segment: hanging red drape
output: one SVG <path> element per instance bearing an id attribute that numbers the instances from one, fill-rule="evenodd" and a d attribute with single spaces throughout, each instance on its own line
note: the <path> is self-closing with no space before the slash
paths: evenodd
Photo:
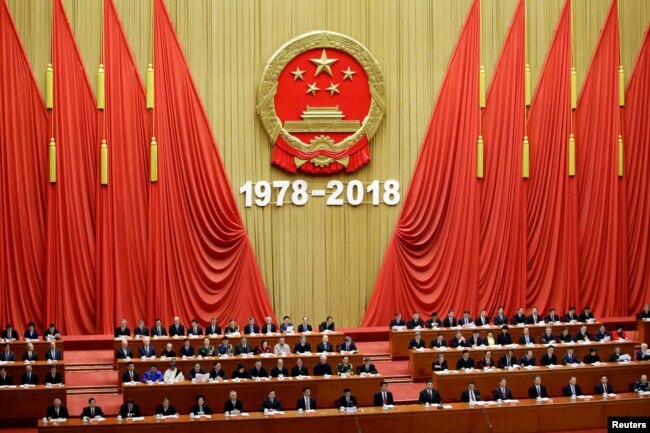
<path id="1" fill-rule="evenodd" d="M 45 241 L 45 214 L 47 171 L 46 149 L 49 137 L 49 119 L 30 66 L 29 61 L 20 41 L 16 28 L 5 1 L 1 0 L 0 5 L 0 69 L 2 76 L 0 80 L 0 297 L 3 301 L 0 310 L 0 324 L 12 323 L 19 329 L 23 329 L 28 321 L 35 321 L 41 330 L 44 321 L 42 305 L 44 301 L 45 275 L 44 249 Z"/>
<path id="2" fill-rule="evenodd" d="M 47 260 L 45 309 L 47 321 L 55 321 L 61 331 L 70 334 L 92 334 L 96 333 L 95 288 L 95 212 L 97 165 L 99 146 L 96 102 L 75 40 L 60 0 L 53 0 L 52 5 L 52 62 L 54 69 L 54 102 L 53 117 L 57 154 L 56 158 L 57 180 L 48 187 L 46 262 Z"/>
<path id="3" fill-rule="evenodd" d="M 627 314 L 638 313 L 644 303 L 650 302 L 650 145 L 650 28 L 646 32 L 626 90 L 626 101 L 623 120 L 623 132 L 625 156 L 624 173 L 625 174 L 628 230 L 627 243 L 628 275 Z"/>
<path id="4" fill-rule="evenodd" d="M 432 310 L 443 311 L 450 309 L 475 309 L 477 302 L 479 222 L 476 170 L 476 144 L 479 130 L 478 85 L 479 57 L 479 1 L 475 0 L 470 9 L 444 79 L 420 153 L 395 231 L 389 245 L 361 326 L 387 325 L 397 309 L 407 315 L 417 310 L 428 315 Z"/>
<path id="5" fill-rule="evenodd" d="M 570 0 L 565 1 L 536 89 L 528 117 L 528 133 L 530 144 L 530 174 L 527 191 L 527 305 L 531 307 L 536 305 L 544 311 L 555 307 L 560 315 L 578 302 L 577 186 L 575 178 L 568 176 L 568 143 L 570 131 L 571 13 Z"/>
<path id="6" fill-rule="evenodd" d="M 494 76 L 488 91 L 482 129 L 485 153 L 485 175 L 480 192 L 480 260 L 478 285 L 479 307 L 493 313 L 498 306 L 504 306 L 509 313 L 525 303 L 526 277 L 524 183 L 522 176 L 522 145 L 524 134 L 525 111 L 524 100 L 525 42 L 525 0 L 520 0 L 517 6 L 495 69 Z"/>
<path id="7" fill-rule="evenodd" d="M 205 112 L 192 79 L 178 39 L 162 0 L 156 0 L 154 4 L 154 61 L 155 83 L 154 133 L 158 143 L 158 163 L 159 181 L 151 185 L 150 195 L 149 284 L 156 301 L 155 314 L 169 321 L 174 314 L 186 320 L 196 318 L 206 320 L 215 314 L 222 324 L 232 317 L 242 322 L 249 316 L 262 317 L 273 313 L 255 256 L 243 224 L 238 207 Z"/>
<path id="8" fill-rule="evenodd" d="M 103 45 L 103 62 L 105 69 L 105 84 L 106 104 L 100 127 L 106 137 L 109 155 L 108 162 L 108 186 L 99 186 L 97 210 L 97 312 L 98 333 L 110 333 L 121 318 L 125 318 L 135 326 L 136 319 L 146 319 L 148 310 L 153 308 L 147 297 L 147 251 L 150 117 L 146 105 L 145 91 L 116 9 L 113 0 L 104 0 Z"/>
<path id="9" fill-rule="evenodd" d="M 576 172 L 578 183 L 579 238 L 579 267 L 580 305 L 590 305 L 598 317 L 621 316 L 627 312 L 626 272 L 622 246 L 628 244 L 625 229 L 625 219 L 620 216 L 624 181 L 618 178 L 618 146 L 619 124 L 618 71 L 620 63 L 619 28 L 616 0 L 613 0 L 582 88 L 575 117 L 576 157 Z"/>

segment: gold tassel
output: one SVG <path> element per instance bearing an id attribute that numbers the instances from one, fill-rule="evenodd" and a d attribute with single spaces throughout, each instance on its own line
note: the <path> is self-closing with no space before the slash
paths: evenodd
<path id="1" fill-rule="evenodd" d="M 152 137 L 150 147 L 150 178 L 151 182 L 158 182 L 158 146 L 155 137 Z"/>
<path id="2" fill-rule="evenodd" d="M 149 64 L 147 72 L 146 93 L 146 109 L 154 109 L 154 72 L 153 65 Z"/>
<path id="3" fill-rule="evenodd" d="M 531 105 L 532 94 L 531 89 L 531 69 L 529 64 L 526 64 L 525 69 L 525 106 L 528 107 Z"/>
<path id="4" fill-rule="evenodd" d="M 100 64 L 98 69 L 97 76 L 97 109 L 101 110 L 105 109 L 105 74 L 104 65 Z"/>
<path id="5" fill-rule="evenodd" d="M 574 135 L 570 134 L 569 140 L 568 159 L 568 168 L 569 176 L 575 176 L 576 171 L 575 158 L 575 142 Z"/>
<path id="6" fill-rule="evenodd" d="M 624 155 L 623 140 L 622 135 L 619 135 L 618 140 L 618 175 L 619 177 L 623 177 L 624 173 Z"/>
<path id="7" fill-rule="evenodd" d="M 47 109 L 53 109 L 53 90 L 54 92 L 53 85 L 54 85 L 53 80 L 53 66 L 50 62 L 47 67 L 46 73 L 45 92 L 45 104 Z"/>
<path id="8" fill-rule="evenodd" d="M 625 75 L 624 70 L 622 65 L 620 65 L 619 68 L 619 106 L 622 107 L 625 105 Z"/>
<path id="9" fill-rule="evenodd" d="M 100 151 L 100 181 L 101 185 L 108 185 L 108 148 L 107 143 L 105 139 L 103 139 L 101 144 Z"/>
<path id="10" fill-rule="evenodd" d="M 49 144 L 49 179 L 50 183 L 56 183 L 57 176 L 56 165 L 56 146 L 55 139 L 56 138 L 52 137 Z"/>
<path id="11" fill-rule="evenodd" d="M 577 107 L 577 75 L 575 67 L 572 67 L 571 70 L 570 82 L 571 90 L 571 109 L 576 109 Z"/>
<path id="12" fill-rule="evenodd" d="M 479 108 L 485 108 L 485 69 L 482 64 L 480 70 L 479 68 L 478 79 L 478 104 Z"/>
<path id="13" fill-rule="evenodd" d="M 522 178 L 528 179 L 530 175 L 530 161 L 529 163 L 530 154 L 529 141 L 527 136 L 524 136 L 523 143 L 523 149 L 522 154 L 523 158 L 522 171 Z"/>
<path id="14" fill-rule="evenodd" d="M 483 147 L 484 143 L 483 140 L 482 135 L 479 135 L 477 143 L 477 156 L 476 177 L 482 179 L 484 176 L 484 151 Z"/>

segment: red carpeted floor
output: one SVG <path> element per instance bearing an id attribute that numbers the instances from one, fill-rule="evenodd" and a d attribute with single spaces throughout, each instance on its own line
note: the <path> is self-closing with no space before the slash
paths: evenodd
<path id="1" fill-rule="evenodd" d="M 112 364 L 113 362 L 114 355 L 112 350 L 69 350 L 65 347 L 64 352 L 64 356 L 66 365 L 83 364 Z"/>

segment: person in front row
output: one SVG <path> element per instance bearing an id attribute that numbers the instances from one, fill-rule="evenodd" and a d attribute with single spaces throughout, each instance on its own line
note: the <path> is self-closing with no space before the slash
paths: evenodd
<path id="1" fill-rule="evenodd" d="M 201 367 L 200 363 L 198 361 L 193 363 L 193 368 L 189 370 L 189 376 L 190 380 L 192 380 L 196 379 L 196 376 L 205 374 L 205 372 Z"/>
<path id="2" fill-rule="evenodd" d="M 568 311 L 565 316 L 565 322 L 570 323 L 574 322 L 578 320 L 578 316 L 575 310 L 577 309 L 573 306 L 570 306 Z"/>
<path id="3" fill-rule="evenodd" d="M 437 371 L 441 371 L 448 370 L 448 363 L 443 353 L 440 353 L 435 361 L 432 362 L 432 369 L 434 372 Z"/>
<path id="4" fill-rule="evenodd" d="M 105 416 L 103 412 L 101 407 L 96 405 L 96 399 L 91 397 L 88 401 L 88 406 L 83 408 L 80 418 L 84 418 L 93 419 L 97 417 L 103 417 Z"/>
<path id="5" fill-rule="evenodd" d="M 18 332 L 13 328 L 12 324 L 8 323 L 9 324 L 6 324 L 5 330 L 2 331 L 1 338 L 5 340 L 18 340 Z"/>
<path id="6" fill-rule="evenodd" d="M 486 351 L 484 357 L 477 362 L 477 368 L 483 369 L 487 369 L 491 368 L 496 367 L 497 363 L 492 357 L 492 353 L 490 350 Z"/>
<path id="7" fill-rule="evenodd" d="M 291 376 L 294 377 L 304 376 L 308 376 L 309 374 L 308 367 L 304 366 L 302 358 L 298 358 L 296 361 L 296 365 L 291 369 Z"/>
<path id="8" fill-rule="evenodd" d="M 319 331 L 322 332 L 335 332 L 336 330 L 335 323 L 332 316 L 327 316 L 325 320 L 319 325 Z"/>
<path id="9" fill-rule="evenodd" d="M 57 372 L 57 368 L 55 364 L 50 367 L 50 373 L 45 376 L 45 382 L 44 380 L 45 385 L 51 384 L 54 385 L 63 385 L 63 380 L 61 374 Z"/>
<path id="10" fill-rule="evenodd" d="M 38 383 L 38 375 L 35 373 L 33 373 L 33 369 L 32 365 L 27 364 L 26 366 L 25 364 L 25 372 L 21 377 L 21 385 L 37 385 Z"/>
<path id="11" fill-rule="evenodd" d="M 469 351 L 467 350 L 463 350 L 462 355 L 462 357 L 457 360 L 456 365 L 456 370 L 471 369 L 472 367 L 473 369 L 475 364 L 473 359 L 469 356 Z"/>
<path id="12" fill-rule="evenodd" d="M 211 415 L 212 411 L 210 407 L 206 404 L 204 395 L 197 395 L 195 401 L 197 402 L 191 407 L 191 412 L 198 416 L 205 415 Z"/>
<path id="13" fill-rule="evenodd" d="M 487 315 L 487 314 L 486 310 L 481 310 L 479 314 L 479 317 L 477 317 L 475 322 L 476 326 L 488 326 L 490 323 L 490 319 Z"/>
<path id="14" fill-rule="evenodd" d="M 378 372 L 374 364 L 372 364 L 371 359 L 370 357 L 364 357 L 363 362 L 363 364 L 357 367 L 357 374 L 361 375 L 362 374 L 378 374 Z"/>
<path id="15" fill-rule="evenodd" d="M 480 332 L 478 329 L 474 329 L 472 335 L 467 340 L 467 347 L 471 347 L 475 348 L 479 346 L 485 345 L 485 340 L 480 336 Z"/>
<path id="16" fill-rule="evenodd" d="M 213 367 L 210 371 L 210 379 L 219 381 L 220 380 L 224 380 L 226 379 L 226 375 L 225 371 L 221 368 L 221 362 L 217 361 L 213 363 Z"/>
<path id="17" fill-rule="evenodd" d="M 226 335 L 231 334 L 235 334 L 240 332 L 239 326 L 237 325 L 235 320 L 231 319 L 228 324 L 224 329 L 224 334 Z"/>
<path id="18" fill-rule="evenodd" d="M 516 314 L 513 316 L 512 320 L 512 324 L 517 325 L 521 325 L 526 324 L 528 318 L 527 317 L 524 312 L 524 308 L 522 307 L 518 307 Z"/>
<path id="19" fill-rule="evenodd" d="M 552 333 L 552 327 L 548 325 L 545 329 L 544 333 L 541 334 L 540 339 L 540 343 L 543 344 L 554 344 L 557 337 Z"/>
<path id="20" fill-rule="evenodd" d="M 289 375 L 288 369 L 284 366 L 284 360 L 282 359 L 278 359 L 277 362 L 276 366 L 271 369 L 271 375 L 273 378 L 284 377 L 288 377 Z"/>
<path id="21" fill-rule="evenodd" d="M 519 360 L 519 364 L 524 367 L 531 366 L 535 366 L 536 364 L 536 360 L 533 354 L 533 350 L 528 350 L 525 355 L 520 358 Z"/>
<path id="22" fill-rule="evenodd" d="M 442 322 L 439 318 L 437 312 L 432 312 L 431 317 L 427 320 L 425 324 L 426 328 L 428 328 L 432 329 L 442 327 Z"/>
<path id="23" fill-rule="evenodd" d="M 62 361 L 63 359 L 63 355 L 61 351 L 61 350 L 56 348 L 56 342 L 53 340 L 51 340 L 49 349 L 46 351 L 45 356 L 46 362 L 47 360 L 56 361 Z"/>
<path id="24" fill-rule="evenodd" d="M 298 325 L 298 331 L 299 333 L 310 332 L 312 331 L 312 326 L 309 322 L 308 317 L 303 317 L 302 319 L 302 323 Z"/>
<path id="25" fill-rule="evenodd" d="M 580 362 L 578 358 L 574 353 L 574 349 L 570 347 L 568 348 L 567 349 L 567 353 L 563 356 L 562 361 L 563 364 L 566 365 L 579 364 Z"/>
<path id="26" fill-rule="evenodd" d="M 532 307 L 532 309 L 531 313 L 528 317 L 526 323 L 529 324 L 535 325 L 542 320 L 542 319 L 538 312 L 538 308 L 536 307 Z"/>
<path id="27" fill-rule="evenodd" d="M 167 336 L 167 332 L 166 328 L 162 325 L 162 320 L 156 317 L 155 321 L 155 325 L 151 330 L 151 337 L 160 337 Z"/>
<path id="28" fill-rule="evenodd" d="M 128 347 L 128 342 L 126 339 L 122 339 L 120 349 L 117 350 L 117 359 L 128 359 L 133 357 L 132 349 Z"/>
<path id="29" fill-rule="evenodd" d="M 254 349 L 252 345 L 248 342 L 247 337 L 243 336 L 242 335 L 241 342 L 236 346 L 235 351 L 235 355 L 240 355 L 244 354 L 245 355 L 252 354 L 254 353 Z"/>
<path id="30" fill-rule="evenodd" d="M 272 333 L 276 333 L 277 332 L 277 328 L 275 324 L 273 322 L 271 317 L 267 316 L 265 319 L 265 322 L 262 328 L 262 333 L 266 333 L 267 334 Z"/>
<path id="31" fill-rule="evenodd" d="M 47 329 L 44 331 L 43 336 L 44 340 L 53 339 L 54 339 L 58 340 L 62 338 L 60 331 L 57 329 L 55 323 L 50 323 Z"/>
<path id="32" fill-rule="evenodd" d="M 163 375 L 161 371 L 157 370 L 156 364 L 151 364 L 149 370 L 145 372 L 142 376 L 142 382 L 146 383 L 151 382 L 163 382 Z"/>
<path id="33" fill-rule="evenodd" d="M 176 361 L 172 359 L 169 363 L 169 367 L 165 372 L 162 380 L 166 383 L 170 383 L 181 382 L 185 381 L 184 375 L 176 366 Z"/>
<path id="34" fill-rule="evenodd" d="M 597 350 L 594 346 L 589 349 L 589 354 L 584 356 L 583 361 L 586 364 L 592 364 L 596 362 L 600 362 L 601 361 L 599 355 L 597 354 Z"/>
<path id="35" fill-rule="evenodd" d="M 430 348 L 438 348 L 447 347 L 447 343 L 442 333 L 438 333 L 437 337 L 436 338 L 431 340 L 430 344 Z"/>
<path id="36" fill-rule="evenodd" d="M 160 357 L 163 358 L 172 358 L 176 357 L 176 353 L 174 349 L 173 348 L 172 343 L 167 343 L 164 350 L 161 352 Z"/>
<path id="37" fill-rule="evenodd" d="M 303 396 L 297 399 L 296 410 L 302 410 L 306 411 L 311 410 L 317 410 L 317 403 L 315 399 L 311 397 L 311 391 L 309 387 L 304 387 L 302 390 Z"/>
<path id="38" fill-rule="evenodd" d="M 329 352 L 334 352 L 334 348 L 332 344 L 329 342 L 329 338 L 327 334 L 322 336 L 322 340 L 317 346 L 317 351 L 318 353 Z"/>
<path id="39" fill-rule="evenodd" d="M 420 329 L 424 328 L 424 322 L 420 316 L 419 312 L 415 311 L 413 314 L 412 318 L 408 321 L 406 325 L 408 329 Z"/>
<path id="40" fill-rule="evenodd" d="M 204 334 L 212 336 L 220 335 L 221 333 L 221 327 L 218 325 L 216 317 L 211 317 L 210 324 L 211 325 L 206 326 L 206 330 Z"/>
<path id="41" fill-rule="evenodd" d="M 380 390 L 376 393 L 375 393 L 373 401 L 373 406 L 380 407 L 388 405 L 394 405 L 393 395 L 392 392 L 388 391 L 388 386 L 387 382 L 383 381 L 380 384 Z"/>
<path id="42" fill-rule="evenodd" d="M 406 326 L 406 322 L 403 318 L 401 313 L 397 312 L 394 317 L 390 322 L 389 326 L 389 330 L 397 327 L 404 327 Z"/>
<path id="43" fill-rule="evenodd" d="M 523 332 L 518 341 L 519 343 L 520 344 L 525 345 L 534 344 L 535 342 L 534 336 L 531 335 L 528 326 L 527 326 L 523 328 Z"/>
<path id="44" fill-rule="evenodd" d="M 168 397 L 163 397 L 162 402 L 162 404 L 158 405 L 155 409 L 155 415 L 168 416 L 178 415 L 178 412 L 174 406 L 170 405 L 170 402 Z"/>
<path id="45" fill-rule="evenodd" d="M 433 404 L 437 404 L 441 402 L 441 398 L 437 390 L 433 388 L 433 379 L 428 379 L 426 383 L 425 389 L 421 390 L 419 394 L 419 398 L 418 400 L 420 404 L 427 404 L 425 403 Z"/>
<path id="46" fill-rule="evenodd" d="M 568 397 L 575 396 L 575 397 L 583 395 L 580 387 L 577 383 L 577 380 L 575 376 L 571 376 L 568 384 L 562 387 L 562 395 Z"/>
<path id="47" fill-rule="evenodd" d="M 352 393 L 350 388 L 343 388 L 343 395 L 339 399 L 338 406 L 341 407 L 348 408 L 352 407 L 357 408 L 359 407 L 356 397 Z"/>
<path id="48" fill-rule="evenodd" d="M 35 322 L 31 321 L 27 323 L 27 328 L 24 332 L 24 339 L 27 340 L 34 340 L 38 339 L 38 330 L 37 332 Z"/>
<path id="49" fill-rule="evenodd" d="M 443 321 L 443 326 L 449 328 L 454 327 L 458 325 L 458 320 L 455 318 L 453 310 L 449 310 L 447 316 Z"/>
<path id="50" fill-rule="evenodd" d="M 337 365 L 337 374 L 338 376 L 349 375 L 353 375 L 354 373 L 354 369 L 352 365 L 353 364 L 350 364 L 348 356 L 344 356 L 342 359 L 342 362 Z"/>
<path id="51" fill-rule="evenodd" d="M 514 355 L 513 350 L 509 349 L 506 353 L 506 354 L 502 356 L 499 362 L 499 367 L 502 368 L 509 368 L 513 367 L 517 365 L 517 361 Z"/>
<path id="52" fill-rule="evenodd" d="M 339 349 L 340 352 L 355 352 L 358 350 L 356 345 L 352 340 L 350 336 L 345 336 L 344 341 L 340 344 Z"/>
<path id="53" fill-rule="evenodd" d="M 598 395 L 608 394 L 613 393 L 613 388 L 611 384 L 608 384 L 608 379 L 606 375 L 602 375 L 601 378 L 600 383 L 595 386 L 594 389 L 594 393 Z"/>
<path id="54" fill-rule="evenodd" d="M 127 370 L 123 373 L 122 380 L 123 383 L 134 382 L 138 382 L 140 381 L 140 377 L 139 373 L 135 370 L 135 366 L 133 362 L 129 362 L 127 365 Z"/>
<path id="55" fill-rule="evenodd" d="M 594 315 L 589 306 L 585 306 L 583 311 L 580 315 L 578 319 L 581 322 L 586 322 L 590 320 L 595 320 L 595 319 Z"/>
<path id="56" fill-rule="evenodd" d="M 598 332 L 596 333 L 595 338 L 596 341 L 603 341 L 611 339 L 611 335 L 610 334 L 606 329 L 605 325 L 601 325 Z"/>
<path id="57" fill-rule="evenodd" d="M 592 336 L 588 333 L 587 329 L 588 329 L 586 325 L 582 325 L 580 329 L 574 336 L 574 341 L 578 342 L 583 341 L 590 341 Z"/>
<path id="58" fill-rule="evenodd" d="M 507 345 L 512 344 L 512 336 L 509 334 L 508 329 L 508 325 L 503 325 L 501 329 L 501 331 L 497 337 L 496 341 L 497 345 Z"/>
<path id="59" fill-rule="evenodd" d="M 136 418 L 142 416 L 139 405 L 136 404 L 133 399 L 127 399 L 126 403 L 121 405 L 118 415 L 124 418 Z"/>
<path id="60" fill-rule="evenodd" d="M 267 371 L 263 366 L 261 360 L 257 359 L 254 366 L 250 369 L 250 374 L 252 378 L 265 378 L 269 377 L 269 375 Z"/>
<path id="61" fill-rule="evenodd" d="M 533 398 L 548 398 L 546 387 L 541 383 L 541 376 L 537 374 L 534 378 L 534 382 L 532 386 L 528 389 L 528 397 L 532 399 Z"/>
<path id="62" fill-rule="evenodd" d="M 468 402 L 468 403 L 481 401 L 480 391 L 475 389 L 475 381 L 469 381 L 467 389 L 463 390 L 461 394 L 460 401 L 463 402 Z"/>
<path id="63" fill-rule="evenodd" d="M 123 318 L 120 322 L 120 326 L 115 328 L 114 332 L 114 336 L 115 338 L 124 337 L 130 337 L 130 328 L 127 327 L 127 320 Z"/>
<path id="64" fill-rule="evenodd" d="M 564 327 L 561 332 L 558 336 L 558 340 L 563 343 L 568 343 L 574 341 L 572 334 L 570 334 L 568 328 Z"/>
<path id="65" fill-rule="evenodd" d="M 15 353 L 11 350 L 11 346 L 8 342 L 7 344 L 5 344 L 3 352 L 0 353 L 0 361 L 9 362 L 14 362 L 16 361 L 16 357 Z"/>
<path id="66" fill-rule="evenodd" d="M 499 381 L 499 385 L 493 392 L 493 398 L 496 402 L 496 400 L 509 400 L 513 399 L 513 395 L 511 389 L 507 387 L 507 380 L 502 377 Z"/>
<path id="67" fill-rule="evenodd" d="M 181 324 L 180 319 L 177 315 L 173 318 L 173 322 L 169 327 L 169 335 L 170 337 L 174 337 L 176 336 L 181 337 L 185 335 L 185 329 L 183 325 Z"/>
<path id="68" fill-rule="evenodd" d="M 639 361 L 645 361 L 650 360 L 650 354 L 648 350 L 648 344 L 646 343 L 642 343 L 639 350 L 636 351 L 635 356 L 636 360 Z"/>
<path id="69" fill-rule="evenodd" d="M 557 323 L 561 321 L 561 320 L 560 316 L 556 313 L 556 309 L 555 308 L 551 308 L 548 313 L 546 317 L 545 315 L 544 321 L 547 323 Z"/>
<path id="70" fill-rule="evenodd" d="M 0 366 L 0 386 L 10 386 L 14 385 L 14 382 L 13 377 L 8 374 L 5 367 L 4 366 Z"/>
<path id="71" fill-rule="evenodd" d="M 647 304 L 644 304 L 643 309 L 640 311 L 639 316 L 640 319 L 650 319 L 650 305 L 649 303 L 645 303 Z"/>
<path id="72" fill-rule="evenodd" d="M 321 355 L 319 359 L 319 363 L 314 366 L 313 371 L 313 375 L 316 376 L 332 375 L 332 370 L 331 366 L 327 363 L 327 357 L 324 353 L 323 355 Z"/>
<path id="73" fill-rule="evenodd" d="M 231 377 L 233 379 L 249 379 L 251 378 L 250 374 L 246 369 L 244 363 L 239 363 L 236 367 L 232 372 Z"/>
<path id="74" fill-rule="evenodd" d="M 280 325 L 280 332 L 284 333 L 289 332 L 290 329 L 293 333 L 293 323 L 291 323 L 291 319 L 289 315 L 285 315 L 281 324 Z"/>
<path id="75" fill-rule="evenodd" d="M 260 333 L 260 331 L 259 327 L 255 322 L 254 317 L 250 316 L 248 320 L 248 324 L 244 326 L 244 334 L 256 334 Z"/>
<path id="76" fill-rule="evenodd" d="M 150 344 L 150 338 L 146 336 L 143 340 L 143 344 L 138 350 L 138 357 L 145 357 L 147 358 L 156 356 L 156 351 L 154 346 Z"/>
<path id="77" fill-rule="evenodd" d="M 509 324 L 507 316 L 504 313 L 504 308 L 503 306 L 499 306 L 497 312 L 497 313 L 494 318 L 493 323 L 496 326 L 500 326 L 507 325 Z"/>
<path id="78" fill-rule="evenodd" d="M 69 414 L 66 407 L 62 406 L 62 402 L 60 398 L 55 398 L 52 405 L 48 407 L 46 412 L 46 416 L 49 420 L 56 419 L 65 419 L 69 418 Z"/>
<path id="79" fill-rule="evenodd" d="M 283 409 L 280 400 L 276 398 L 276 393 L 274 389 L 271 389 L 268 393 L 267 398 L 263 400 L 260 409 L 262 411 L 283 411 Z"/>
<path id="80" fill-rule="evenodd" d="M 554 354 L 554 347 L 551 345 L 547 347 L 547 352 L 542 356 L 541 361 L 541 365 L 544 366 L 554 365 L 558 365 L 558 362 L 557 355 Z"/>
<path id="81" fill-rule="evenodd" d="M 645 375 L 641 375 L 640 379 L 634 383 L 633 388 L 634 392 L 646 392 L 650 391 L 650 386 L 647 380 L 647 376 L 644 374 Z"/>
<path id="82" fill-rule="evenodd" d="M 463 316 L 459 321 L 459 325 L 464 326 L 469 326 L 474 324 L 473 318 L 470 316 L 470 312 L 466 309 L 463 314 Z"/>
<path id="83" fill-rule="evenodd" d="M 301 335 L 299 340 L 294 346 L 294 353 L 307 353 L 307 352 L 311 353 L 311 346 L 307 339 L 305 335 Z"/>
<path id="84" fill-rule="evenodd" d="M 137 322 L 138 326 L 134 329 L 134 337 L 138 337 L 142 338 L 149 335 L 149 331 L 147 327 L 145 325 L 145 321 L 141 319 Z"/>
<path id="85" fill-rule="evenodd" d="M 425 342 L 421 337 L 421 333 L 420 331 L 416 331 L 413 340 L 412 338 L 409 342 L 408 348 L 411 349 L 418 349 L 427 347 Z"/>
<path id="86" fill-rule="evenodd" d="M 463 347 L 468 347 L 469 345 L 467 341 L 460 330 L 458 330 L 456 334 L 451 340 L 451 346 L 452 348 Z"/>
<path id="87" fill-rule="evenodd" d="M 195 354 L 194 347 L 190 345 L 190 341 L 187 337 L 184 341 L 183 345 L 180 349 L 180 356 L 183 357 L 193 357 Z"/>
<path id="88" fill-rule="evenodd" d="M 244 410 L 243 403 L 237 399 L 237 392 L 233 390 L 229 392 L 229 398 L 224 404 L 224 412 L 234 415 L 241 414 Z"/>
<path id="89" fill-rule="evenodd" d="M 187 336 L 199 336 L 203 335 L 203 330 L 198 324 L 198 320 L 194 318 L 191 322 L 191 324 L 190 328 L 188 328 L 187 332 Z"/>

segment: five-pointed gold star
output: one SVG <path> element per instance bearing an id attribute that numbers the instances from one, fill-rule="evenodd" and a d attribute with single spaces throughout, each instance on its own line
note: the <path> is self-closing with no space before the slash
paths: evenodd
<path id="1" fill-rule="evenodd" d="M 297 67 L 296 70 L 291 72 L 294 76 L 294 81 L 298 79 L 303 80 L 303 74 L 306 72 Z"/>
<path id="2" fill-rule="evenodd" d="M 336 93 L 340 93 L 339 89 L 338 88 L 340 84 L 335 84 L 331 82 L 330 81 L 330 85 L 326 90 L 330 92 L 331 96 L 335 95 L 333 94 Z"/>
<path id="3" fill-rule="evenodd" d="M 306 93 L 310 93 L 313 95 L 315 95 L 320 89 L 317 87 L 315 82 L 312 84 L 306 84 L 308 85 L 308 89 L 306 92 Z"/>
<path id="4" fill-rule="evenodd" d="M 329 76 L 332 76 L 331 65 L 339 60 L 337 59 L 332 59 L 328 58 L 324 49 L 323 50 L 320 59 L 310 59 L 310 61 L 317 65 L 317 69 L 315 75 L 318 76 L 321 72 L 325 71 Z"/>
<path id="5" fill-rule="evenodd" d="M 342 71 L 342 72 L 344 75 L 343 80 L 348 79 L 352 81 L 353 79 L 353 75 L 357 73 L 356 72 L 351 70 L 351 67 L 350 69 L 349 65 L 347 69 Z"/>

